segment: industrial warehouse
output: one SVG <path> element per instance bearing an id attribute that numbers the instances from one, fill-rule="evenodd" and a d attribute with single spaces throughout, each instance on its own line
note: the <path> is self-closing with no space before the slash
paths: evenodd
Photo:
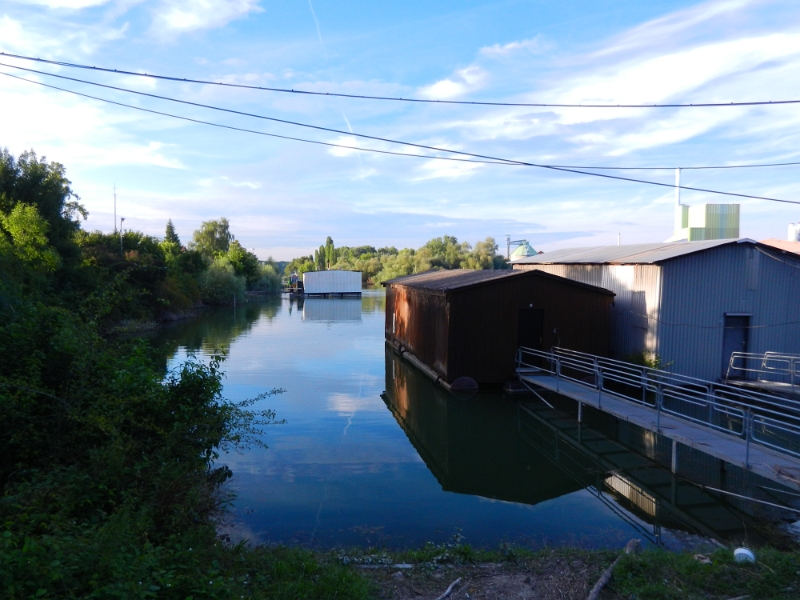
<path id="1" fill-rule="evenodd" d="M 611 356 L 620 359 L 643 352 L 658 356 L 669 371 L 712 381 L 727 377 L 732 352 L 799 354 L 800 350 L 800 316 L 798 310 L 800 295 L 800 255 L 747 239 L 719 240 L 562 249 L 517 261 L 512 265 L 515 271 L 540 271 L 609 290 L 616 295 L 611 321 Z"/>

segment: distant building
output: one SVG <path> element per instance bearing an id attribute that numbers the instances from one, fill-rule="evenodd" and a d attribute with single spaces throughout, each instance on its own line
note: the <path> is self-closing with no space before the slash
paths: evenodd
<path id="1" fill-rule="evenodd" d="M 360 296 L 362 289 L 362 275 L 360 271 L 337 270 L 326 270 L 322 271 L 311 271 L 303 273 L 303 284 L 305 295 L 322 296 Z"/>
<path id="2" fill-rule="evenodd" d="M 611 346 L 614 357 L 622 359 L 631 354 L 643 352 L 658 354 L 669 370 L 704 379 L 715 380 L 725 375 L 732 351 L 800 353 L 800 257 L 748 239 L 738 239 L 562 249 L 514 262 L 513 270 L 538 270 L 611 290 L 616 294 L 612 320 Z"/>
<path id="3" fill-rule="evenodd" d="M 558 345 L 606 356 L 609 346 L 610 311 L 615 296 L 607 290 L 545 273 L 503 270 L 461 270 L 432 271 L 386 281 L 386 339 L 403 352 L 408 352 L 445 383 L 449 384 L 461 377 L 468 377 L 481 384 L 501 384 L 515 377 L 515 356 L 519 345 L 546 350 Z"/>
<path id="4" fill-rule="evenodd" d="M 512 262 L 525 258 L 532 256 L 536 256 L 537 252 L 526 240 L 522 240 L 514 251 L 510 253 L 509 258 L 510 262 Z"/>
<path id="5" fill-rule="evenodd" d="M 681 204 L 676 206 L 676 220 L 673 236 L 667 240 L 668 242 L 681 241 L 700 241 L 726 239 L 734 239 L 739 237 L 740 217 L 740 206 L 736 204 L 704 204 L 689 206 Z"/>
<path id="6" fill-rule="evenodd" d="M 674 228 L 673 234 L 666 242 L 687 241 L 699 241 L 740 238 L 740 204 L 710 204 L 706 203 L 692 206 L 682 204 L 680 198 L 680 169 L 676 169 Z"/>

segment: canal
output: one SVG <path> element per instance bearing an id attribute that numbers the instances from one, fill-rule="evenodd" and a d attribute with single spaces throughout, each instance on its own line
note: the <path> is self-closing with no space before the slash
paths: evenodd
<path id="1" fill-rule="evenodd" d="M 533 398 L 508 398 L 498 391 L 455 397 L 435 385 L 385 347 L 383 333 L 385 299 L 382 291 L 366 291 L 361 299 L 293 299 L 272 297 L 235 308 L 214 309 L 164 328 L 149 337 L 156 352 L 170 369 L 191 355 L 206 360 L 213 354 L 224 353 L 224 395 L 231 400 L 250 399 L 271 388 L 284 388 L 285 393 L 265 399 L 262 408 L 272 408 L 285 423 L 268 427 L 263 438 L 268 447 L 221 455 L 220 459 L 235 472 L 228 486 L 237 495 L 225 531 L 234 539 L 248 538 L 254 543 L 300 544 L 311 547 L 370 546 L 405 547 L 460 539 L 479 548 L 508 543 L 535 547 L 567 545 L 591 548 L 621 548 L 631 538 L 677 550 L 702 536 L 754 544 L 758 524 L 787 517 L 783 511 L 705 491 L 696 482 L 752 493 L 762 483 L 699 455 L 682 457 L 680 477 L 666 469 L 661 455 L 670 451 L 648 433 L 616 422 L 601 414 L 588 414 L 579 428 L 568 403 L 550 397 L 552 408 Z M 785 501 L 779 490 L 764 498 Z"/>

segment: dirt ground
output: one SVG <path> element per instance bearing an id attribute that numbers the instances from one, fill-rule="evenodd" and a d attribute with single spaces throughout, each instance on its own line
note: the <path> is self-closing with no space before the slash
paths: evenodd
<path id="1" fill-rule="evenodd" d="M 460 579 L 447 599 L 477 599 L 584 600 L 608 565 L 602 562 L 587 563 L 584 559 L 552 556 L 547 558 L 524 560 L 514 563 L 491 563 L 471 565 L 442 565 L 430 568 L 406 565 L 371 567 L 362 567 L 364 576 L 376 583 L 379 589 L 378 597 L 395 600 L 437 600 L 453 582 Z"/>

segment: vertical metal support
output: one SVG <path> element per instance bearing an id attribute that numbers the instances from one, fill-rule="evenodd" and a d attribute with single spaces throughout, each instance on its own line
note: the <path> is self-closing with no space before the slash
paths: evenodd
<path id="1" fill-rule="evenodd" d="M 677 441 L 673 439 L 672 442 L 671 465 L 671 470 L 673 474 L 677 473 L 678 463 L 678 456 L 677 452 L 678 450 Z"/>
<path id="2" fill-rule="evenodd" d="M 744 431 L 746 442 L 745 468 L 749 471 L 749 461 L 750 439 L 752 435 L 752 411 L 748 407 L 748 409 L 744 416 Z"/>
<path id="3" fill-rule="evenodd" d="M 598 408 L 601 408 L 602 402 L 603 377 L 602 371 L 598 367 L 596 376 L 598 387 Z"/>
<path id="4" fill-rule="evenodd" d="M 659 435 L 661 433 L 660 428 L 660 420 L 661 410 L 663 402 L 663 388 L 661 383 L 657 384 L 656 398 L 657 418 L 656 427 L 656 431 Z"/>
<path id="5" fill-rule="evenodd" d="M 582 421 L 583 403 L 579 401 L 578 404 L 578 423 L 582 423 Z"/>
<path id="6" fill-rule="evenodd" d="M 560 361 L 556 356 L 555 360 L 556 364 L 556 391 L 559 392 L 560 390 L 560 384 L 561 366 Z"/>

